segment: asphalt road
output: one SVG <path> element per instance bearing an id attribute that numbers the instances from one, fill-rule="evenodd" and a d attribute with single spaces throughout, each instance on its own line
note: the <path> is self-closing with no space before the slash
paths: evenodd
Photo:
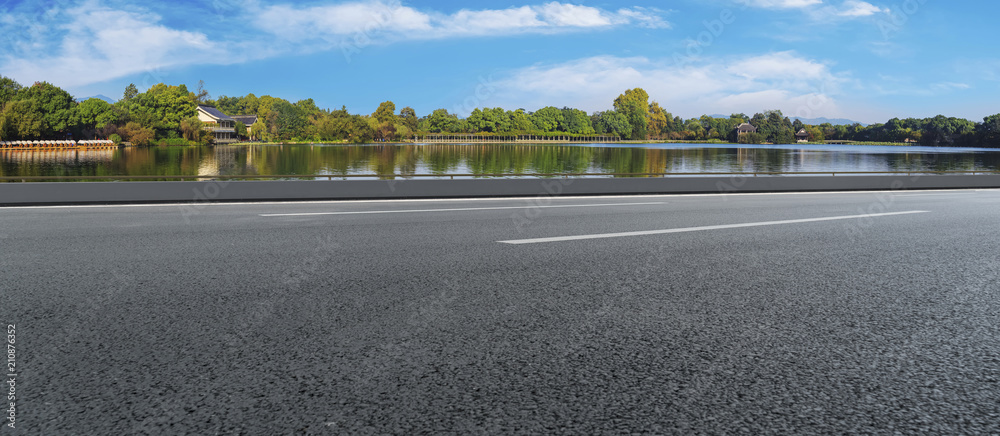
<path id="1" fill-rule="evenodd" d="M 16 430 L 4 426 L 0 434 L 64 435 L 95 434 L 590 434 L 613 433 L 686 434 L 1000 434 L 1000 191 L 923 192 L 315 203 L 236 205 L 0 208 L 0 323 L 16 326 Z"/>

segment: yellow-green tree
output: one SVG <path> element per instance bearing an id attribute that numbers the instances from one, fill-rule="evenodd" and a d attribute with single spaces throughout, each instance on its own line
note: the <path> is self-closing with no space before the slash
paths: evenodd
<path id="1" fill-rule="evenodd" d="M 650 108 L 649 101 L 649 96 L 647 92 L 640 88 L 636 88 L 627 90 L 614 101 L 615 110 L 625 116 L 632 127 L 631 139 L 636 140 L 646 140 L 648 135 L 649 115 Z"/>

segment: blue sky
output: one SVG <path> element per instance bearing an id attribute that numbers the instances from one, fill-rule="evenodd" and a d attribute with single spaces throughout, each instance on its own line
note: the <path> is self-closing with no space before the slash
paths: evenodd
<path id="1" fill-rule="evenodd" d="M 780 109 L 790 116 L 844 118 L 870 123 L 897 117 L 957 116 L 977 120 L 1000 111 L 1000 52 L 995 50 L 1000 1 L 895 0 L 891 2 L 851 0 L 735 0 L 607 2 L 603 1 L 531 2 L 519 0 L 467 2 L 386 0 L 293 2 L 274 0 L 149 1 L 142 4 L 113 0 L 0 1 L 0 73 L 26 84 L 46 80 L 80 97 L 102 94 L 118 99 L 129 82 L 143 90 L 156 83 L 195 85 L 203 79 L 212 97 L 268 94 L 294 101 L 312 97 L 321 108 L 347 107 L 352 113 L 371 113 L 385 99 L 414 109 L 422 116 L 439 107 L 465 115 L 476 107 L 522 108 L 532 111 L 547 105 L 577 107 L 590 112 L 609 109 L 614 98 L 627 88 L 642 87 L 667 110 L 682 117 Z"/>

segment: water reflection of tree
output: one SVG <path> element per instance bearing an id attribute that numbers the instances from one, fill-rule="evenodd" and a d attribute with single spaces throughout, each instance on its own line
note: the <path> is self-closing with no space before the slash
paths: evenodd
<path id="1" fill-rule="evenodd" d="M 395 165 L 398 170 L 399 174 L 406 175 L 416 174 L 419 162 L 419 157 L 417 151 L 417 147 L 413 145 L 406 145 L 404 146 L 400 146 L 396 155 Z"/>
<path id="2" fill-rule="evenodd" d="M 647 167 L 647 150 L 639 148 L 603 148 L 597 153 L 595 167 L 600 168 L 601 172 L 622 174 L 631 173 L 639 173 L 644 172 Z"/>
<path id="3" fill-rule="evenodd" d="M 432 174 L 446 174 L 460 168 L 463 158 L 461 149 L 469 146 L 455 145 L 433 145 L 427 147 L 424 151 L 423 160 Z"/>
<path id="4" fill-rule="evenodd" d="M 917 150 L 899 153 L 876 149 L 767 149 L 689 146 L 653 148 L 637 147 L 598 147 L 526 144 L 446 144 L 425 146 L 411 145 L 339 146 L 258 146 L 170 147 L 130 148 L 97 152 L 68 150 L 0 152 L 0 176 L 39 176 L 52 175 L 75 176 L 194 175 L 202 171 L 232 176 L 247 175 L 375 174 L 386 177 L 397 174 L 470 172 L 476 174 L 549 173 L 556 174 L 598 172 L 605 173 L 718 172 L 755 171 L 759 172 L 840 171 L 943 171 L 994 170 L 1000 168 L 1000 153 L 962 151 L 939 153 Z"/>

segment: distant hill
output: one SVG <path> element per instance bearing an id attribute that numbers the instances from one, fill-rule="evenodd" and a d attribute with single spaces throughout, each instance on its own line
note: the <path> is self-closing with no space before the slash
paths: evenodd
<path id="1" fill-rule="evenodd" d="M 820 125 L 824 123 L 829 123 L 833 125 L 852 125 L 857 123 L 863 126 L 867 126 L 867 123 L 862 123 L 847 119 L 839 119 L 817 118 L 808 119 L 797 117 L 789 117 L 793 122 L 796 118 L 808 125 Z M 729 115 L 714 114 L 716 115 L 709 115 L 714 118 L 729 118 Z"/>
<path id="2" fill-rule="evenodd" d="M 100 94 L 95 96 L 85 98 L 77 99 L 77 102 L 82 102 L 87 100 L 91 98 L 95 98 L 106 101 L 107 102 L 111 104 L 113 104 L 117 101 L 109 97 Z"/>
<path id="3" fill-rule="evenodd" d="M 803 123 L 809 125 L 820 125 L 825 123 L 829 123 L 833 125 L 848 125 L 859 124 L 863 126 L 867 126 L 869 124 L 862 123 L 847 119 L 836 119 L 820 118 L 808 119 L 796 117 L 793 117 L 792 120 L 799 119 Z"/>

